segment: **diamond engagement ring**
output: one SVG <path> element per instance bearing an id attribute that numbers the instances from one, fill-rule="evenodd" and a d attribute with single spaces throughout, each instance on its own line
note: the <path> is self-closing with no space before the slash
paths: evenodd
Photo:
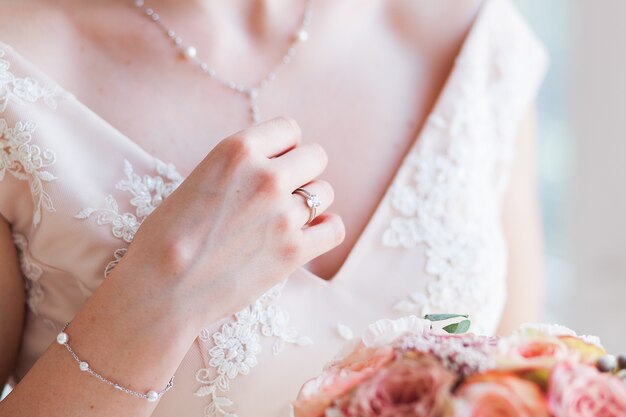
<path id="1" fill-rule="evenodd" d="M 298 188 L 292 193 L 300 195 L 304 197 L 306 201 L 306 203 L 310 210 L 309 218 L 306 224 L 309 224 L 316 216 L 317 212 L 317 208 L 320 207 L 321 203 L 317 194 L 311 194 L 306 190 L 302 188 Z"/>

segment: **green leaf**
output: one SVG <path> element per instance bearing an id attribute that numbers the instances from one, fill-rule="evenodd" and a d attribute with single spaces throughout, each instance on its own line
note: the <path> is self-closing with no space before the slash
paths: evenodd
<path id="1" fill-rule="evenodd" d="M 451 334 L 461 334 L 466 333 L 469 329 L 471 324 L 471 320 L 463 320 L 462 322 L 456 323 L 451 324 L 444 327 L 443 326 L 443 330 Z"/>
<path id="2" fill-rule="evenodd" d="M 447 320 L 449 319 L 462 317 L 468 319 L 469 317 L 468 315 L 454 314 L 428 314 L 424 316 L 424 319 L 431 321 L 440 321 Z"/>

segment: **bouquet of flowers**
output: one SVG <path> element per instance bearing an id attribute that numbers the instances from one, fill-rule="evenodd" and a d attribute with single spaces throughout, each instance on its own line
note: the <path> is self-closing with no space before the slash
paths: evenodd
<path id="1" fill-rule="evenodd" d="M 526 325 L 509 337 L 499 338 L 479 336 L 465 332 L 470 324 L 464 315 L 462 321 L 440 328 L 432 325 L 442 320 L 454 320 L 455 315 L 430 315 L 423 319 L 411 316 L 396 320 L 382 320 L 370 326 L 362 338 L 348 347 L 347 351 L 327 366 L 322 375 L 305 383 L 292 407 L 296 417 L 512 417 L 580 417 L 584 416 L 613 417 L 626 417 L 626 355 L 615 356 L 607 355 L 596 337 L 578 336 L 566 327 L 547 325 Z"/>

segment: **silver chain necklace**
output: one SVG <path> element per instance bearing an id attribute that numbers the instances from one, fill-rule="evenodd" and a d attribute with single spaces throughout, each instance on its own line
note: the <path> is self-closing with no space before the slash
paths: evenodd
<path id="1" fill-rule="evenodd" d="M 173 44 L 183 55 L 187 60 L 197 66 L 207 75 L 220 83 L 226 87 L 240 94 L 243 94 L 249 103 L 250 113 L 253 124 L 257 124 L 260 120 L 260 112 L 258 102 L 258 97 L 261 89 L 265 88 L 269 83 L 275 79 L 277 68 L 290 63 L 295 55 L 300 44 L 306 41 L 309 35 L 307 29 L 310 23 L 311 17 L 311 0 L 305 0 L 305 7 L 302 20 L 298 29 L 292 38 L 287 51 L 282 58 L 266 76 L 256 83 L 250 86 L 246 86 L 242 84 L 227 80 L 219 75 L 216 70 L 198 56 L 197 48 L 192 45 L 185 43 L 181 37 L 173 30 L 164 24 L 161 19 L 159 14 L 153 8 L 145 6 L 145 0 L 134 0 L 134 5 L 139 9 L 166 34 Z"/>

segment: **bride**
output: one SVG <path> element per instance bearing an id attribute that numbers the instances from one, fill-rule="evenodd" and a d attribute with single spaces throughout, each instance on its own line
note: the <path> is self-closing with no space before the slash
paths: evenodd
<path id="1" fill-rule="evenodd" d="M 283 415 L 303 382 L 315 375 L 343 344 L 378 319 L 436 312 L 470 313 L 474 332 L 490 334 L 537 318 L 540 301 L 540 249 L 534 178 L 534 121 L 532 103 L 546 67 L 545 51 L 507 0 L 415 2 L 408 0 L 377 1 L 279 0 L 93 0 L 0 0 L 0 383 L 9 382 L 14 389 L 0 404 L 0 416 L 153 416 L 266 417 Z"/>

